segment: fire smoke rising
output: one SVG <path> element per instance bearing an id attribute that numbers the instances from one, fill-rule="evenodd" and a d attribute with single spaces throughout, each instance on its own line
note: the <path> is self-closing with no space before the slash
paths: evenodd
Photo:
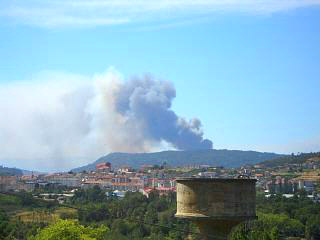
<path id="1" fill-rule="evenodd" d="M 201 123 L 199 119 L 193 119 L 189 122 L 175 114 L 175 112 L 170 109 L 172 102 L 176 95 L 175 89 L 169 82 L 163 81 L 158 81 L 149 76 L 143 76 L 145 77 L 133 79 L 126 83 L 122 84 L 120 88 L 114 93 L 115 101 L 115 107 L 116 113 L 125 117 L 127 121 L 137 125 L 138 131 L 142 133 L 145 140 L 149 141 L 158 142 L 165 141 L 171 144 L 177 149 L 185 150 L 198 149 L 208 149 L 212 148 L 212 141 L 203 139 L 203 134 L 201 130 Z"/>
<path id="2" fill-rule="evenodd" d="M 6 114 L 0 120 L 0 145 L 2 149 L 1 159 L 14 160 L 20 159 L 28 161 L 33 167 L 42 162 L 42 167 L 53 168 L 64 168 L 79 165 L 112 151 L 131 152 L 143 152 L 154 151 L 163 149 L 163 145 L 174 149 L 185 150 L 212 149 L 212 141 L 204 139 L 200 120 L 196 118 L 189 121 L 177 115 L 171 108 L 172 102 L 176 95 L 175 88 L 170 82 L 157 80 L 150 76 L 137 77 L 124 81 L 120 74 L 111 69 L 105 73 L 89 77 L 57 73 L 40 74 L 36 79 L 28 83 L 24 82 L 0 86 L 0 111 Z"/>

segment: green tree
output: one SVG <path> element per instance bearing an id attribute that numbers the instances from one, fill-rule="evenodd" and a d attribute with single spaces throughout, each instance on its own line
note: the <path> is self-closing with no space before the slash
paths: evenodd
<path id="1" fill-rule="evenodd" d="M 271 240 L 279 240 L 279 232 L 277 227 L 273 227 L 271 230 L 270 234 Z"/>
<path id="2" fill-rule="evenodd" d="M 33 197 L 32 194 L 24 191 L 22 191 L 18 193 L 18 196 L 20 200 L 20 204 L 25 207 L 33 206 L 36 205 L 36 202 Z"/>
<path id="3" fill-rule="evenodd" d="M 4 239 L 8 236 L 9 236 L 12 231 L 12 225 L 10 224 L 8 215 L 3 211 L 1 209 L 0 214 L 0 239 Z"/>
<path id="4" fill-rule="evenodd" d="M 320 239 L 320 215 L 314 215 L 309 218 L 306 225 L 306 235 L 307 239 Z"/>
<path id="5" fill-rule="evenodd" d="M 107 233 L 107 229 L 104 225 L 97 228 L 86 227 L 81 225 L 76 221 L 70 220 L 59 220 L 58 222 L 47 227 L 39 231 L 37 235 L 29 238 L 28 240 L 103 240 L 106 233 Z"/>

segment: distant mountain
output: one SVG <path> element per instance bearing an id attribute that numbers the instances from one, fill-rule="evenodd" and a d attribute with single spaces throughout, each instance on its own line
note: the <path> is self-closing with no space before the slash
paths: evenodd
<path id="1" fill-rule="evenodd" d="M 37 175 L 42 174 L 42 172 L 26 170 L 17 168 L 13 168 L 5 167 L 0 165 L 0 176 L 15 176 L 30 175 Z"/>
<path id="2" fill-rule="evenodd" d="M 320 161 L 320 152 L 315 152 L 317 153 L 301 153 L 297 155 L 287 155 L 261 162 L 261 164 L 265 166 L 266 167 L 275 167 L 282 166 L 288 164 L 300 164 L 305 163 L 309 161 Z"/>
<path id="3" fill-rule="evenodd" d="M 23 171 L 19 169 L 15 168 L 11 168 L 0 166 L 0 176 L 21 176 L 23 175 Z"/>
<path id="4" fill-rule="evenodd" d="M 98 159 L 93 163 L 77 168 L 71 170 L 74 172 L 80 172 L 84 170 L 88 171 L 95 170 L 96 164 L 104 162 L 110 162 L 114 168 L 126 165 L 128 165 L 134 168 L 138 168 L 142 165 L 147 164 L 156 165 L 160 165 L 165 162 L 170 166 L 202 165 L 203 164 L 215 166 L 236 167 L 247 164 L 254 164 L 283 156 L 279 154 L 262 152 L 233 150 L 216 150 L 212 149 L 210 150 L 182 151 L 167 151 L 151 153 L 111 153 Z"/>

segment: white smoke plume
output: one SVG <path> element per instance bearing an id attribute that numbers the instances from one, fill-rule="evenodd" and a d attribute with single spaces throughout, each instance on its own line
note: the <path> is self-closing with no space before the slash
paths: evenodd
<path id="1" fill-rule="evenodd" d="M 172 102 L 176 95 L 174 86 L 170 82 L 157 80 L 148 75 L 124 81 L 122 75 L 111 69 L 104 73 L 88 77 L 67 74 L 47 73 L 39 75 L 31 81 L 0 85 L 0 145 L 1 151 L 0 162 L 10 166 L 14 165 L 25 168 L 52 169 L 64 169 L 80 165 L 94 160 L 100 156 L 112 151 L 133 152 L 147 152 L 161 149 L 164 144 L 174 149 L 212 149 L 212 141 L 203 138 L 203 134 L 200 120 L 195 118 L 189 121 L 176 115 L 171 108 Z"/>

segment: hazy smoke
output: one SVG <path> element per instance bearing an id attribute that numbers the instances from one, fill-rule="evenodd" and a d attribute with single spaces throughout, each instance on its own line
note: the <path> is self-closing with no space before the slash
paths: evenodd
<path id="1" fill-rule="evenodd" d="M 26 167 L 49 168 L 65 168 L 85 163 L 111 151 L 140 152 L 159 150 L 165 146 L 177 149 L 207 149 L 212 148 L 212 141 L 203 138 L 200 119 L 186 120 L 178 116 L 170 109 L 172 102 L 176 95 L 174 87 L 170 82 L 156 80 L 149 76 L 123 81 L 121 75 L 112 69 L 103 74 L 87 77 L 65 74 L 50 73 L 42 74 L 32 81 L 0 86 L 0 110 L 2 114 L 0 121 L 0 138 L 1 154 L 0 161 Z"/>
<path id="2" fill-rule="evenodd" d="M 178 116 L 170 109 L 172 101 L 176 95 L 174 87 L 169 82 L 163 81 L 158 81 L 149 76 L 143 76 L 145 77 L 133 79 L 128 82 L 122 84 L 120 88 L 114 92 L 115 104 L 115 111 L 125 117 L 128 123 L 137 125 L 139 133 L 141 132 L 145 140 L 151 140 L 156 142 L 165 141 L 172 144 L 175 148 L 184 150 L 188 149 L 207 149 L 212 148 L 212 141 L 203 139 L 203 134 L 201 130 L 201 123 L 199 119 L 193 119 L 189 122 Z"/>

